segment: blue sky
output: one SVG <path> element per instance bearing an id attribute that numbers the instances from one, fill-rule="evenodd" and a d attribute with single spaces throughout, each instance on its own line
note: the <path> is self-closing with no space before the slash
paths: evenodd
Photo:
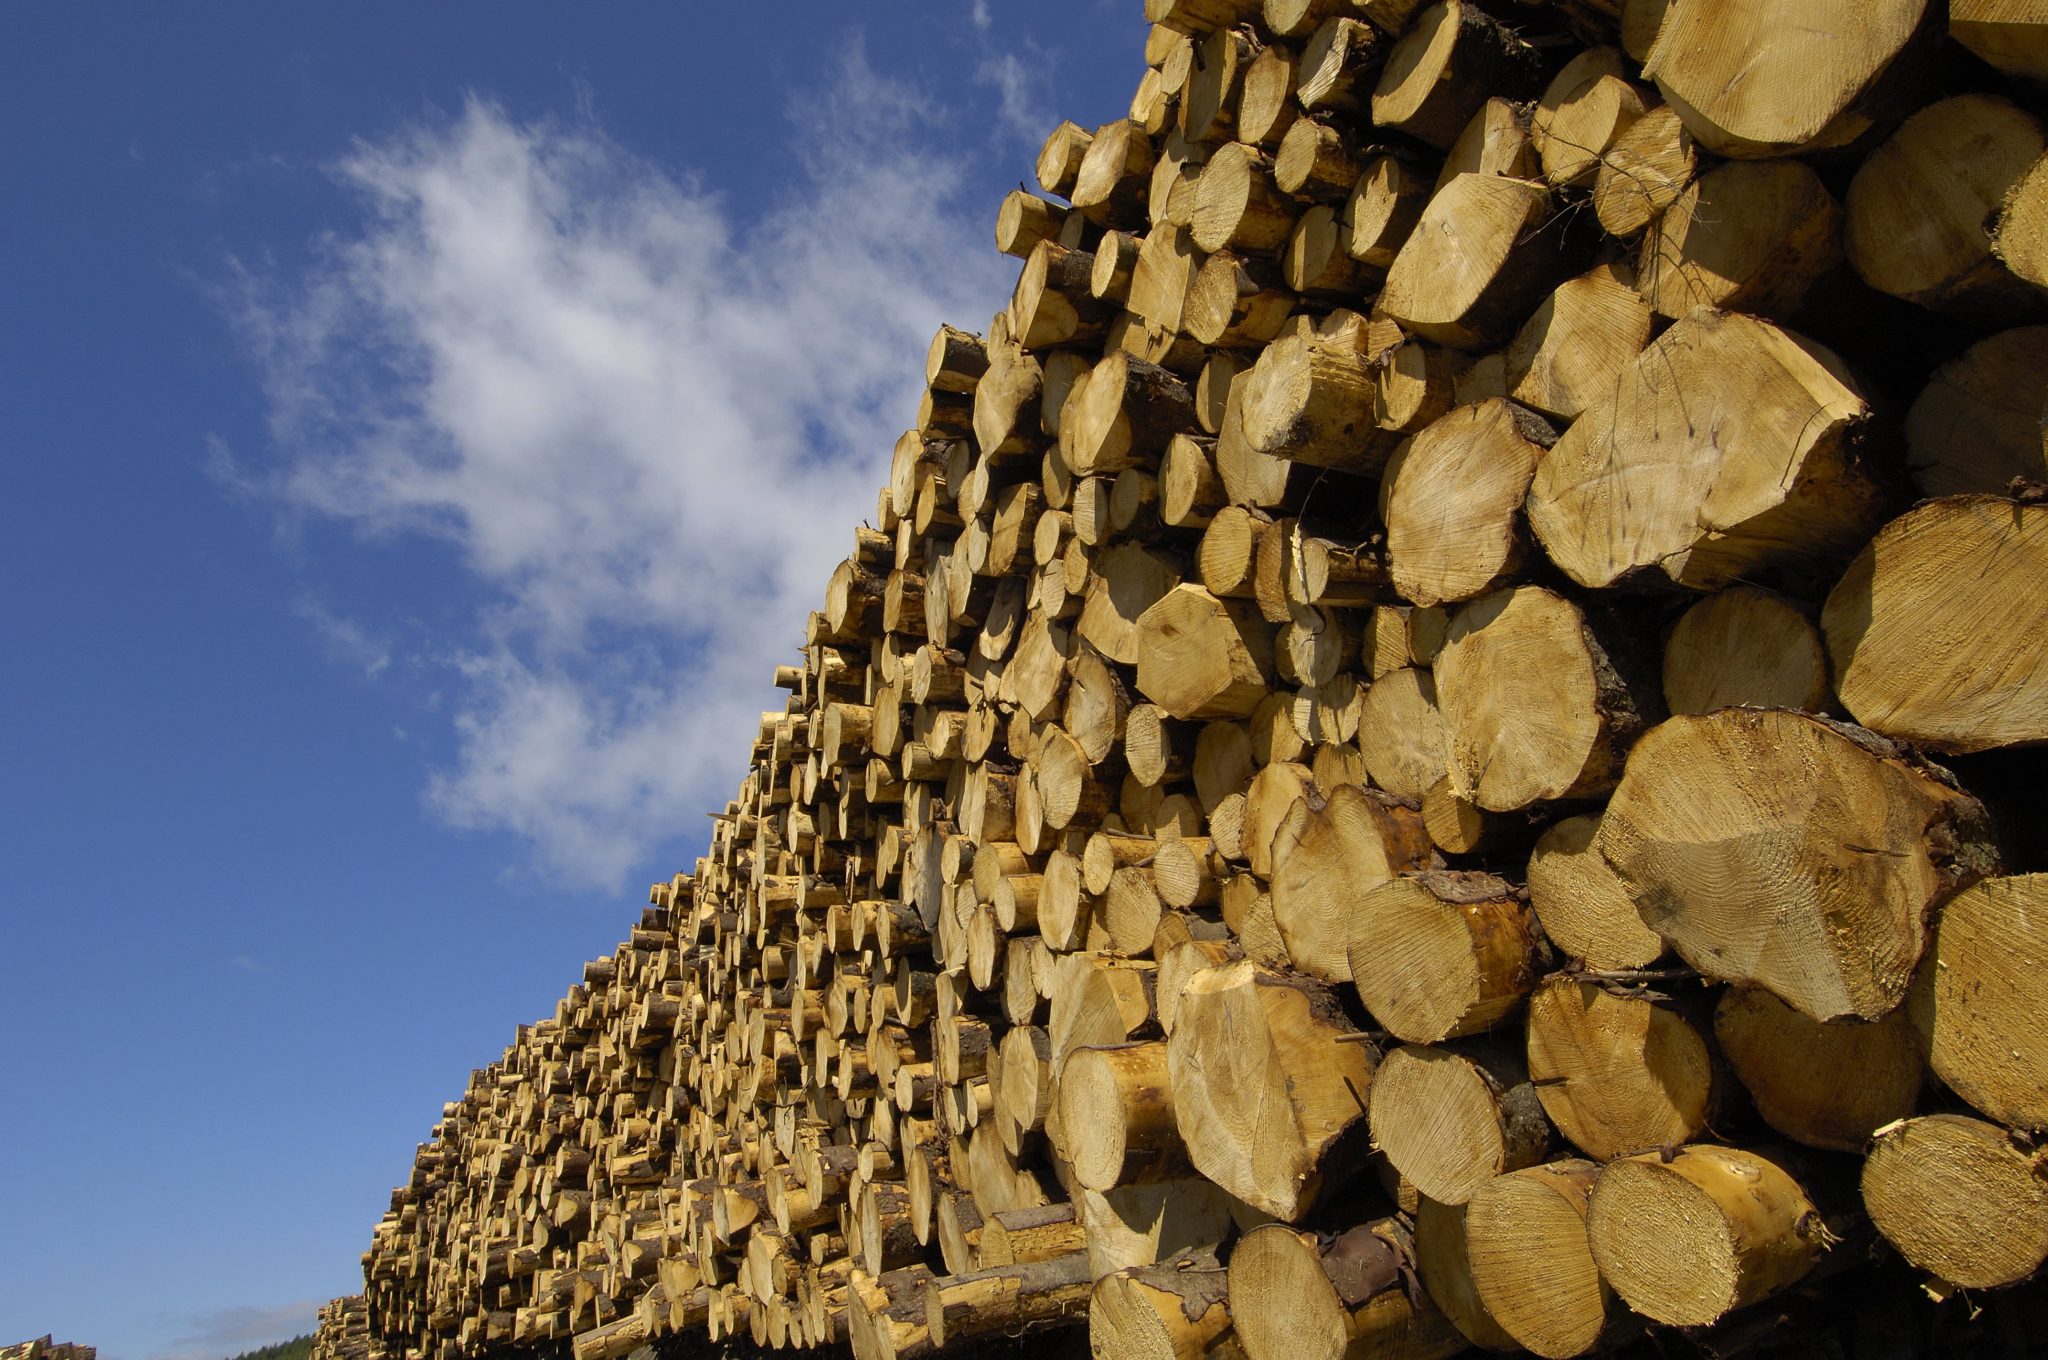
<path id="1" fill-rule="evenodd" d="M 881 5 L 11 6 L 0 32 L 0 812 L 0 991 L 12 1016 L 0 1075 L 0 1344 L 51 1331 L 119 1360 L 222 1356 L 303 1330 L 317 1301 L 355 1289 L 367 1233 L 443 1101 L 624 932 L 649 882 L 687 864 L 738 777 L 753 712 L 884 474 L 890 441 L 913 412 L 924 344 L 940 318 L 980 329 L 1015 272 L 988 244 L 996 205 L 1058 116 L 1093 124 L 1118 116 L 1142 68 L 1137 0 L 907 0 Z"/>

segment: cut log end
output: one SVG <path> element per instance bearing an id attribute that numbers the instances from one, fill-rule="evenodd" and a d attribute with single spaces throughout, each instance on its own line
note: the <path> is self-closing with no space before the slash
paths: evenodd
<path id="1" fill-rule="evenodd" d="M 1196 1170 L 1239 1199 L 1280 1219 L 1296 1219 L 1313 1207 L 1327 1185 L 1356 1169 L 1353 1144 L 1361 1140 L 1375 1057 L 1367 1045 L 1337 1041 L 1352 1030 L 1336 1007 L 1309 984 L 1294 983 L 1240 961 L 1199 972 L 1182 990 L 1174 1032 L 1167 1044 L 1177 1124 Z"/>
<path id="2" fill-rule="evenodd" d="M 1587 1225 L 1593 1254 L 1604 1278 L 1632 1309 L 1672 1326 L 1703 1326 L 1797 1282 L 1808 1272 L 1826 1242 L 1820 1217 L 1800 1185 L 1776 1164 L 1748 1152 L 1708 1145 L 1683 1147 L 1671 1159 L 1658 1152 L 1613 1162 L 1603 1170 L 1591 1196 Z"/>
<path id="3" fill-rule="evenodd" d="M 1967 1288 L 1994 1288 L 2028 1278 L 2048 1259 L 2048 1182 L 2039 1153 L 2017 1146 L 2003 1128 L 1964 1116 L 1932 1115 L 1899 1122 L 1877 1132 L 1862 1174 L 1862 1197 L 1876 1227 L 1913 1265 L 1950 1284 Z"/>
<path id="4" fill-rule="evenodd" d="M 1574 1159 L 1534 1166 L 1495 1178 L 1477 1191 L 1466 1207 L 1467 1252 L 1474 1284 L 1487 1311 L 1515 1342 L 1543 1357 L 1576 1357 L 1594 1348 L 1607 1327 L 1612 1295 L 1593 1257 L 1585 1223 L 1590 1197 L 1600 1169 L 1597 1163 Z"/>
<path id="5" fill-rule="evenodd" d="M 1868 735 L 1788 710 L 1724 709 L 1702 717 L 1675 717 L 1646 735 L 1630 757 L 1628 771 L 1602 819 L 1599 843 L 1647 923 L 1707 976 L 1762 985 L 1815 1020 L 1880 1017 L 1902 1000 L 1924 946 L 1927 909 L 1950 891 L 1997 864 L 1981 804 L 1907 763 Z M 1779 904 L 1768 917 L 1752 909 L 1759 900 Z"/>
<path id="6" fill-rule="evenodd" d="M 1980 1111 L 2007 1125 L 2028 1130 L 2048 1130 L 2048 1035 L 2042 1026 L 2044 978 L 2048 978 L 2048 874 L 1988 879 L 1957 894 L 1943 908 L 1927 966 L 1923 967 L 1909 1003 L 1916 1027 L 1925 1038 L 1932 1070 Z"/>

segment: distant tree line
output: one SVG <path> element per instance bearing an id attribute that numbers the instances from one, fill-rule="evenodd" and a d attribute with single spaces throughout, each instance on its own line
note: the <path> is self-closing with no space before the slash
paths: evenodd
<path id="1" fill-rule="evenodd" d="M 310 1333 L 292 1339 L 245 1352 L 233 1358 L 233 1360 L 309 1360 L 314 1338 Z"/>

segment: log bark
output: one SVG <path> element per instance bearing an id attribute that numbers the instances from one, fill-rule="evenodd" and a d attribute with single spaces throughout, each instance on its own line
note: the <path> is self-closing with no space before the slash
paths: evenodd
<path id="1" fill-rule="evenodd" d="M 1392 450 L 1394 442 L 1376 434 L 1373 373 L 1370 361 L 1346 335 L 1296 334 L 1277 339 L 1262 355 L 1249 378 L 1242 413 L 1244 439 L 1254 452 L 1276 459 L 1358 473 L 1378 473 Z"/>
<path id="2" fill-rule="evenodd" d="M 1074 401 L 1061 417 L 1060 448 L 1078 477 L 1113 473 L 1135 466 L 1155 464 L 1173 436 L 1193 424 L 1193 394 L 1180 378 L 1155 365 L 1119 352 L 1107 356 L 1078 387 Z"/>
<path id="3" fill-rule="evenodd" d="M 931 1354 L 933 1347 L 924 1312 L 922 1288 L 931 1271 L 920 1265 L 875 1277 L 863 1274 L 853 1277 L 848 1291 L 847 1304 L 849 1341 L 857 1360 L 905 1360 Z"/>
<path id="4" fill-rule="evenodd" d="M 650 1319 L 635 1311 L 607 1324 L 579 1334 L 573 1339 L 572 1352 L 574 1360 L 615 1360 L 648 1343 L 653 1338 Z"/>
<path id="5" fill-rule="evenodd" d="M 966 1275 L 924 1278 L 921 1283 L 927 1328 L 935 1348 L 942 1348 L 972 1337 L 997 1332 L 1014 1335 L 1069 1323 L 1085 1308 L 1094 1283 L 1084 1250 L 1050 1260 L 995 1267 Z"/>
<path id="6" fill-rule="evenodd" d="M 979 1269 L 1059 1259 L 1086 1247 L 1086 1232 L 1073 1204 L 1063 1203 L 1008 1210 L 990 1217 L 982 1225 L 976 1258 Z"/>
<path id="7" fill-rule="evenodd" d="M 1227 1272 L 1209 1256 L 1120 1269 L 1097 1280 L 1089 1304 L 1089 1328 L 1092 1353 L 1103 1356 L 1129 1357 L 1133 1360 L 1224 1360 L 1243 1354 L 1231 1330 Z"/>
<path id="8" fill-rule="evenodd" d="M 926 381 L 931 390 L 971 394 L 988 365 L 986 347 L 981 337 L 943 324 L 928 349 L 926 363 Z"/>

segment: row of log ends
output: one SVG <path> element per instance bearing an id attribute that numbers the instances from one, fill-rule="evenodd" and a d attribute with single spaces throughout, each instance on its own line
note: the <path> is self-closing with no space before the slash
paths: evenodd
<path id="1" fill-rule="evenodd" d="M 365 1296 L 323 1324 L 323 1354 L 446 1360 L 547 1342 L 602 1360 L 673 1334 L 917 1357 L 980 1334 L 1085 1325 L 1099 1357 L 1423 1357 L 1479 1347 L 1573 1357 L 1711 1327 L 1701 1344 L 1734 1355 L 1796 1298 L 1853 1299 L 1865 1317 L 2032 1280 L 2048 1251 L 2048 888 L 2039 799 L 2047 734 L 2048 8 L 2028 0 L 1146 0 L 1145 68 L 1126 119 L 1057 129 L 997 218 L 998 247 L 1023 261 L 1013 298 L 981 333 L 942 329 L 875 513 L 832 578 L 703 859 L 655 889 L 631 936 L 447 1105 L 364 1254 Z M 360 1324 L 365 1352 L 325 1341 Z"/>

